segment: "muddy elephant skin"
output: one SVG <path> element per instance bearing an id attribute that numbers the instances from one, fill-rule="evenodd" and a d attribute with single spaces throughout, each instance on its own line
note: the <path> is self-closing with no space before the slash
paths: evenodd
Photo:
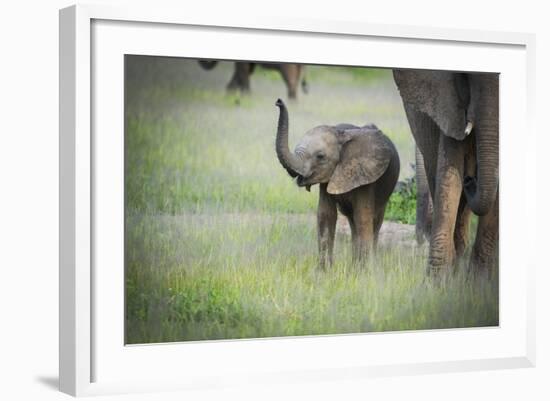
<path id="1" fill-rule="evenodd" d="M 460 73 L 445 71 L 393 70 L 394 79 L 401 95 L 408 121 L 423 163 L 427 187 L 422 190 L 424 194 L 429 193 L 433 204 L 429 234 L 430 244 L 428 263 L 428 271 L 434 273 L 449 272 L 466 250 L 469 219 L 472 212 L 479 216 L 477 232 L 469 265 L 473 271 L 488 273 L 497 261 L 499 218 L 498 214 L 499 152 L 499 74 L 483 73 Z"/>

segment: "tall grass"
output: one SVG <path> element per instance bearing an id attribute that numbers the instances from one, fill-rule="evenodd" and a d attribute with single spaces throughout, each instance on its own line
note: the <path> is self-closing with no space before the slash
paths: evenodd
<path id="1" fill-rule="evenodd" d="M 317 252 L 315 222 L 316 188 L 311 193 L 298 189 L 278 163 L 274 151 L 277 112 L 274 100 L 286 97 L 286 88 L 276 72 L 258 69 L 251 78 L 252 92 L 248 97 L 224 92 L 232 71 L 231 63 L 221 63 L 214 71 L 203 71 L 194 60 L 140 57 L 126 58 L 125 183 L 126 343 L 143 343 L 194 340 L 324 334 L 498 325 L 498 281 L 471 280 L 460 267 L 449 281 L 438 285 L 425 277 L 426 249 L 387 243 L 362 266 L 351 265 L 349 236 L 338 234 L 334 267 L 323 273 L 316 268 Z M 394 141 L 401 157 L 401 178 L 411 177 L 414 147 L 398 93 L 388 70 L 308 66 L 309 95 L 299 94 L 298 102 L 288 102 L 292 143 L 312 126 L 345 122 L 361 125 L 373 121 Z M 414 202 L 394 197 L 387 215 L 395 220 L 413 223 Z"/>
<path id="2" fill-rule="evenodd" d="M 348 237 L 340 234 L 336 244 L 335 266 L 324 272 L 316 267 L 314 219 L 308 216 L 299 216 L 259 214 L 205 215 L 188 214 L 175 217 L 141 216 L 128 219 L 128 243 L 133 245 L 127 253 L 127 290 L 128 308 L 127 343 L 134 343 L 326 334 L 484 326 L 498 325 L 497 281 L 469 279 L 461 268 L 448 282 L 440 283 L 425 278 L 425 249 L 383 247 L 362 266 L 352 265 Z"/>

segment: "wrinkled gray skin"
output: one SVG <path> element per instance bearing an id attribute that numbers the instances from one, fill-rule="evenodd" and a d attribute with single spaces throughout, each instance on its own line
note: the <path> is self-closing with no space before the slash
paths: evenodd
<path id="1" fill-rule="evenodd" d="M 286 64 L 270 63 L 259 63 L 263 68 L 276 70 L 280 72 L 287 88 L 287 94 L 290 99 L 297 99 L 297 89 L 300 82 L 304 93 L 308 93 L 308 88 L 306 80 L 304 76 L 305 66 L 298 64 L 284 63 Z M 245 62 L 235 62 L 235 67 L 233 75 L 227 86 L 227 90 L 239 90 L 246 93 L 250 91 L 250 76 L 253 72 L 257 63 Z M 217 65 L 217 61 L 213 60 L 199 60 L 199 64 L 206 70 L 211 70 Z"/>
<path id="2" fill-rule="evenodd" d="M 290 152 L 288 145 L 288 110 L 280 98 L 276 104 L 280 109 L 276 142 L 276 150 L 279 161 L 292 177 L 296 178 L 298 186 L 308 189 L 313 185 L 319 184 L 319 199 L 317 215 L 319 256 L 319 266 L 324 269 L 328 265 L 332 264 L 335 230 L 338 210 L 347 217 L 351 228 L 353 256 L 355 261 L 362 260 L 376 245 L 379 231 L 382 224 L 386 205 L 399 176 L 399 158 L 393 143 L 374 125 L 359 127 L 348 124 L 342 124 L 334 126 L 318 126 L 308 131 L 297 144 L 294 152 Z"/>
<path id="3" fill-rule="evenodd" d="M 415 169 L 415 173 L 417 189 L 416 216 L 416 239 L 418 244 L 421 245 L 427 240 L 429 241 L 430 237 L 432 220 L 433 206 L 425 169 L 423 157 L 417 146 L 415 148 L 415 158 L 416 162 Z"/>
<path id="4" fill-rule="evenodd" d="M 449 271 L 457 258 L 463 254 L 467 243 L 469 218 L 472 211 L 480 217 L 473 250 L 469 265 L 474 271 L 488 273 L 495 261 L 498 245 L 498 200 L 499 94 L 498 74 L 472 73 L 457 73 L 444 71 L 394 70 L 394 78 L 400 93 L 415 142 L 423 158 L 426 177 L 433 204 L 428 270 L 436 274 Z"/>

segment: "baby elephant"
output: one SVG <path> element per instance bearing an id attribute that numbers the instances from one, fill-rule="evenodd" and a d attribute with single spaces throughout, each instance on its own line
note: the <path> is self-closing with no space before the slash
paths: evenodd
<path id="1" fill-rule="evenodd" d="M 308 131 L 297 145 L 294 152 L 290 152 L 288 145 L 288 111 L 282 100 L 278 99 L 276 103 L 280 110 L 276 141 L 276 150 L 279 161 L 292 177 L 297 179 L 298 186 L 305 187 L 308 191 L 313 184 L 320 184 L 317 218 L 318 228 L 319 264 L 321 268 L 332 263 L 333 248 L 337 215 L 337 207 L 347 218 L 351 228 L 354 261 L 361 260 L 376 243 L 379 231 L 382 224 L 386 205 L 398 179 L 400 167 L 399 156 L 392 142 L 374 125 L 359 127 L 349 124 L 341 124 L 334 126 L 318 126 Z"/>

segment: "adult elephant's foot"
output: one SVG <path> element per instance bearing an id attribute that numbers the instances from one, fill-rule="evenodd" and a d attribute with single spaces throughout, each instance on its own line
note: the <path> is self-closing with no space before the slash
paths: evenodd
<path id="1" fill-rule="evenodd" d="M 428 274 L 432 276 L 441 276 L 450 275 L 454 269 L 458 257 L 461 256 L 461 238 L 457 238 L 457 232 L 461 231 L 460 222 L 456 223 L 455 220 L 461 214 L 454 211 L 458 209 L 457 193 L 453 195 L 453 191 L 449 189 L 446 193 L 442 194 L 443 200 L 438 202 L 436 216 L 430 238 L 430 246 L 428 258 Z M 449 186 L 452 190 L 457 185 L 456 182 Z M 458 239 L 459 242 L 454 242 Z"/>
<path id="2" fill-rule="evenodd" d="M 499 198 L 497 193 L 497 197 L 494 204 L 486 215 L 479 217 L 476 238 L 471 254 L 469 270 L 477 275 L 492 276 L 496 273 L 498 262 L 498 245 L 499 223 Z"/>
<path id="3" fill-rule="evenodd" d="M 324 258 L 319 258 L 318 265 L 318 270 L 323 271 L 325 271 L 329 269 L 332 265 L 332 261 L 328 260 L 327 260 Z"/>
<path id="4" fill-rule="evenodd" d="M 441 277 L 449 275 L 453 270 L 455 259 L 455 254 L 453 249 L 446 251 L 446 247 L 442 249 L 442 247 L 435 247 L 431 246 L 429 257 L 428 259 L 427 274 L 433 277 Z M 437 240 L 432 238 L 432 241 L 436 241 L 437 245 Z M 447 244 L 449 241 L 443 241 Z"/>
<path id="5" fill-rule="evenodd" d="M 472 256 L 470 262 L 469 268 L 469 272 L 477 278 L 481 278 L 490 279 L 495 273 L 496 275 L 496 270 L 493 261 L 475 256 L 472 252 Z"/>
<path id="6" fill-rule="evenodd" d="M 493 277 L 497 274 L 498 266 L 498 239 L 491 233 L 486 232 L 484 238 L 482 235 L 481 240 L 475 242 L 471 256 L 468 270 L 476 276 L 489 278 Z"/>
<path id="7" fill-rule="evenodd" d="M 445 286 L 450 281 L 454 274 L 455 270 L 454 265 L 450 264 L 442 265 L 433 265 L 428 263 L 426 270 L 426 280 L 432 285 L 441 286 Z"/>

